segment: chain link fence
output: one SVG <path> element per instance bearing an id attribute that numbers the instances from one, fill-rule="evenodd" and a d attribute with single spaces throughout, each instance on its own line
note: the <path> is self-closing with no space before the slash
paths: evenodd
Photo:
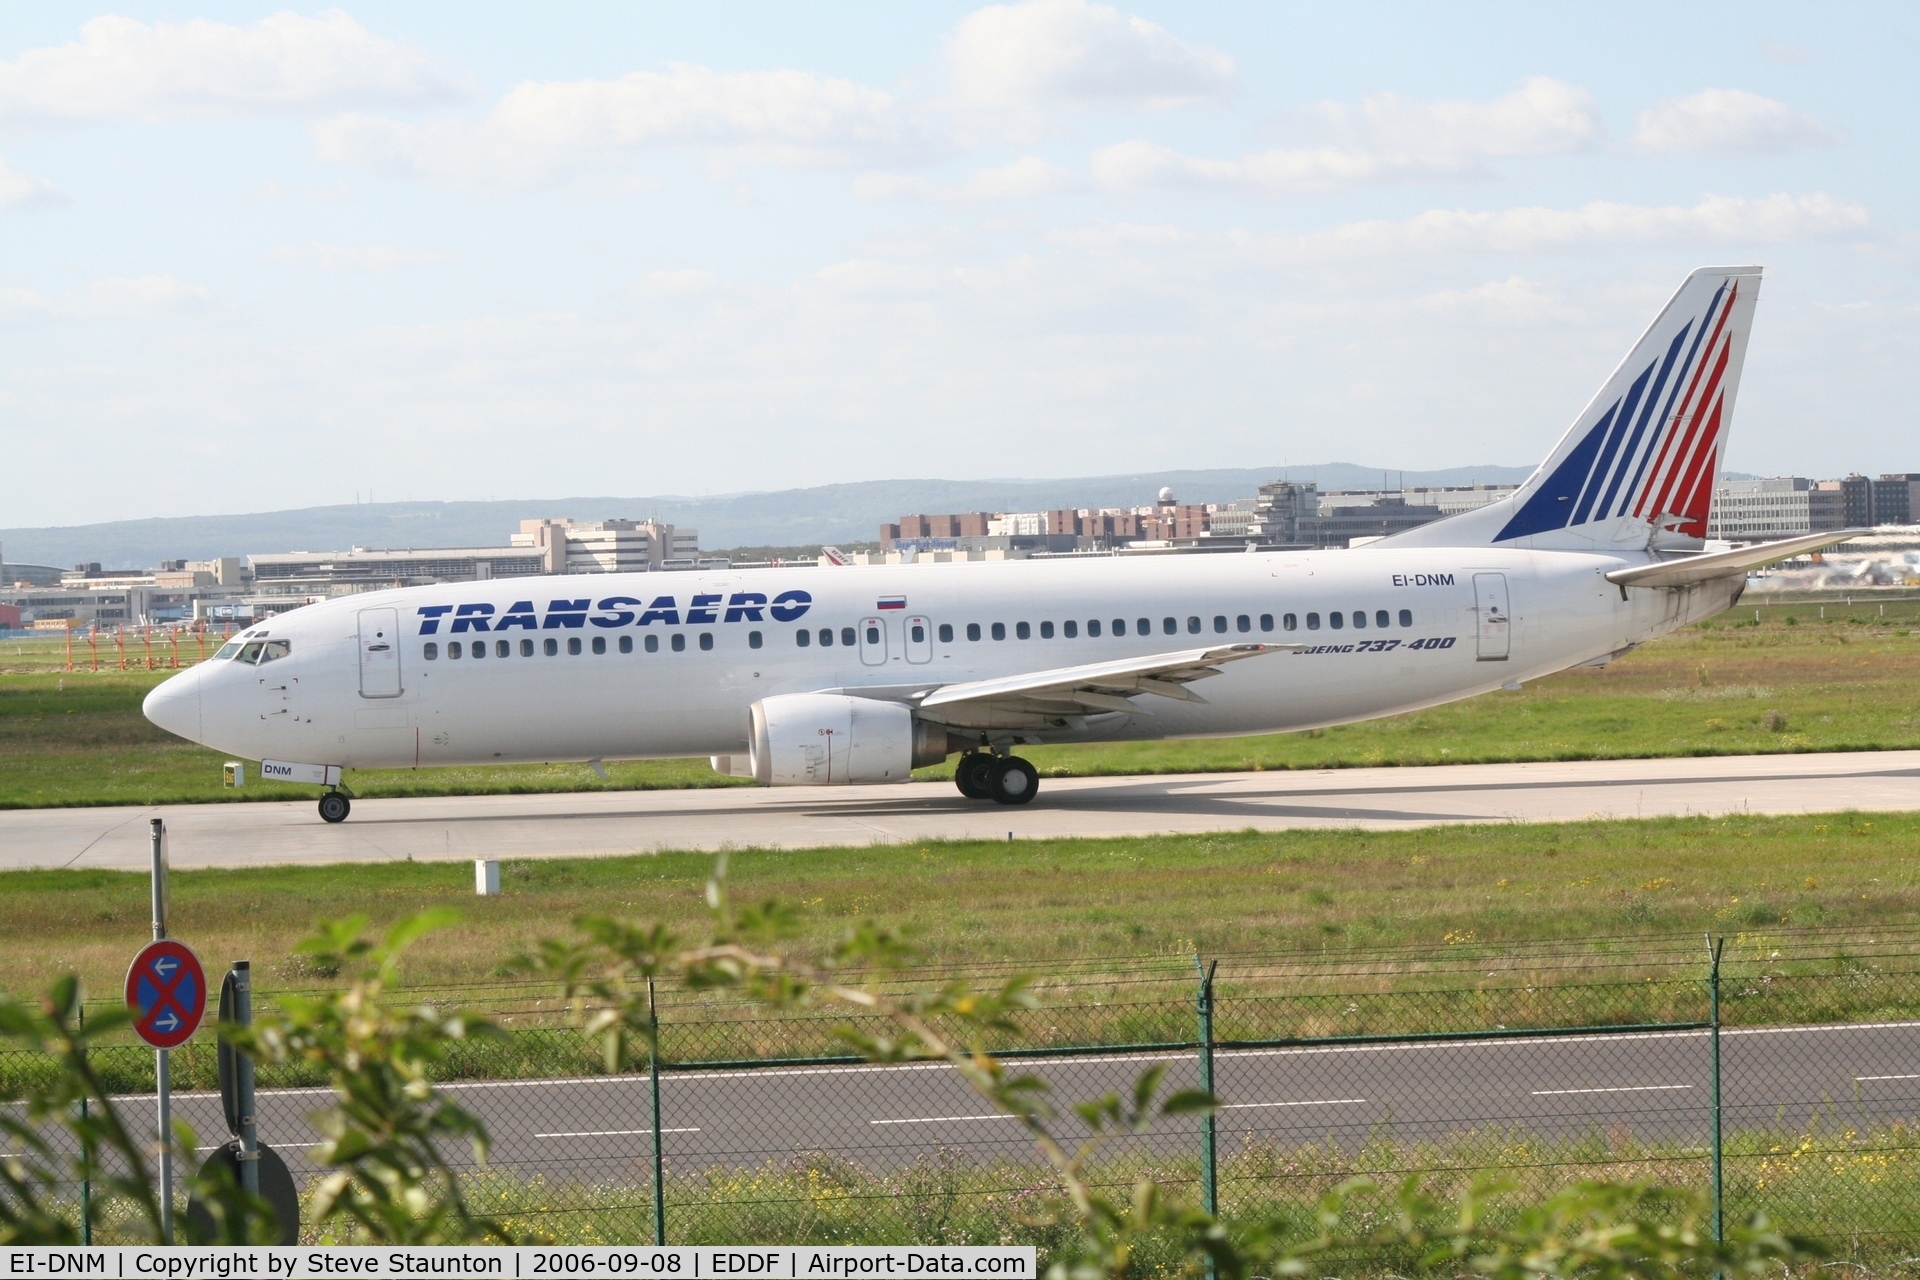
<path id="1" fill-rule="evenodd" d="M 1176 1199 L 1215 1209 L 1231 1224 L 1293 1220 L 1306 1230 L 1320 1196 L 1357 1174 L 1393 1187 L 1409 1177 L 1444 1197 L 1491 1171 L 1512 1182 L 1512 1205 L 1583 1179 L 1644 1180 L 1699 1190 L 1733 1219 L 1762 1210 L 1784 1229 L 1820 1238 L 1836 1256 L 1872 1268 L 1912 1254 L 1920 1227 L 1920 930 L 1863 933 L 1769 931 L 1715 939 L 1619 939 L 1487 948 L 1466 937 L 1444 947 L 1364 953 L 1089 960 L 1056 968 L 1038 988 L 1040 1002 L 995 1049 L 1049 1086 L 1070 1144 L 1088 1134 L 1068 1104 L 1131 1089 L 1140 1071 L 1166 1063 L 1163 1091 L 1211 1086 L 1222 1106 L 1213 1118 L 1179 1117 L 1102 1148 L 1091 1164 L 1093 1181 L 1118 1193 L 1148 1175 Z M 613 1073 L 546 988 L 508 984 L 408 993 L 490 1016 L 503 1035 L 456 1046 L 442 1085 L 485 1121 L 494 1144 L 487 1166 L 463 1166 L 475 1205 L 508 1228 L 566 1242 L 1051 1243 L 1051 1175 L 1019 1121 L 994 1113 L 944 1064 L 873 1065 L 848 1056 L 834 1028 L 860 1021 L 832 1009 L 776 1012 L 722 998 L 684 996 L 659 1004 L 661 1059 L 636 1057 Z M 310 1179 L 311 1114 L 330 1100 L 323 1082 L 287 1068 L 259 1071 L 260 1136 Z M 175 1109 L 209 1150 L 223 1136 L 210 1035 L 174 1055 Z M 128 1095 L 151 1091 L 153 1054 L 130 1045 L 99 1048 L 95 1064 Z M 17 1091 L 47 1060 L 0 1053 L 0 1084 Z M 956 975 L 932 970 L 891 975 L 884 984 L 906 989 Z M 969 971 L 979 987 L 1008 977 L 1012 967 Z"/>

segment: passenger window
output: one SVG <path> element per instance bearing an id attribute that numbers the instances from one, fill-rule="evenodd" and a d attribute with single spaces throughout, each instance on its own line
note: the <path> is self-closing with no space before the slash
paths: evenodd
<path id="1" fill-rule="evenodd" d="M 1098 619 L 1088 620 L 1087 627 L 1087 634 L 1091 637 L 1099 637 L 1102 633 L 1102 624 Z"/>
<path id="2" fill-rule="evenodd" d="M 876 645 L 880 643 L 880 634 L 877 626 L 870 624 L 866 628 L 865 642 L 869 645 Z"/>
<path id="3" fill-rule="evenodd" d="M 684 652 L 686 647 L 686 642 L 684 633 L 676 633 L 671 636 L 670 646 L 673 652 Z"/>
<path id="4" fill-rule="evenodd" d="M 711 651 L 714 646 L 713 638 L 711 633 L 701 633 L 699 637 L 699 648 L 703 651 Z"/>
<path id="5" fill-rule="evenodd" d="M 844 646 L 851 647 L 857 644 L 856 632 L 852 626 L 840 628 L 840 643 Z"/>
<path id="6" fill-rule="evenodd" d="M 487 643 L 483 641 L 475 641 L 471 643 L 472 656 L 477 659 L 484 659 L 487 655 Z M 449 657 L 459 657 L 458 642 L 449 643 Z"/>
<path id="7" fill-rule="evenodd" d="M 1031 629 L 1029 623 L 1022 621 L 1016 624 L 1015 630 L 1016 638 L 1024 640 L 1031 638 Z"/>
<path id="8" fill-rule="evenodd" d="M 1332 629 L 1343 629 L 1344 625 L 1344 616 L 1342 612 L 1338 611 L 1331 611 L 1329 615 L 1329 624 Z"/>
<path id="9" fill-rule="evenodd" d="M 630 654 L 633 650 L 633 638 L 630 634 L 619 637 L 618 648 L 620 653 L 625 654 Z"/>
<path id="10" fill-rule="evenodd" d="M 570 656 L 579 656 L 582 652 L 582 647 L 580 638 L 576 637 L 569 637 L 567 643 L 567 650 Z"/>
<path id="11" fill-rule="evenodd" d="M 1274 630 L 1274 619 L 1272 614 L 1262 614 L 1260 617 L 1260 630 L 1264 632 L 1270 632 Z"/>
<path id="12" fill-rule="evenodd" d="M 495 657 L 504 658 L 510 656 L 510 642 L 503 640 L 497 640 L 495 646 Z"/>
<path id="13" fill-rule="evenodd" d="M 1356 629 L 1364 629 L 1367 625 L 1367 616 L 1365 610 L 1356 610 L 1353 614 L 1353 624 Z"/>
<path id="14" fill-rule="evenodd" d="M 657 653 L 659 649 L 659 636 L 650 634 L 645 637 L 644 646 L 647 653 Z"/>
<path id="15" fill-rule="evenodd" d="M 1387 628 L 1390 624 L 1390 616 L 1388 610 L 1377 610 L 1375 616 L 1375 625 L 1380 628 Z"/>
<path id="16" fill-rule="evenodd" d="M 1245 633 L 1251 631 L 1251 618 L 1247 615 L 1238 615 L 1236 621 L 1236 629 L 1240 632 Z"/>
<path id="17" fill-rule="evenodd" d="M 1298 626 L 1297 615 L 1291 613 L 1283 614 L 1282 621 L 1283 630 L 1290 631 L 1296 630 Z"/>
<path id="18" fill-rule="evenodd" d="M 1198 634 L 1201 630 L 1201 619 L 1197 616 L 1188 616 L 1186 630 L 1191 634 Z"/>
<path id="19" fill-rule="evenodd" d="M 438 659 L 438 648 L 437 643 L 429 641 L 423 645 L 423 657 L 429 661 Z M 450 645 L 449 657 L 457 656 Z"/>
<path id="20" fill-rule="evenodd" d="M 1306 621 L 1307 629 L 1311 631 L 1316 631 L 1320 629 L 1321 625 L 1321 620 L 1320 615 L 1316 612 L 1309 612 L 1306 616 Z"/>
<path id="21" fill-rule="evenodd" d="M 1142 636 L 1151 636 L 1151 620 L 1147 618 L 1140 618 L 1136 620 L 1136 633 Z"/>
<path id="22" fill-rule="evenodd" d="M 556 656 L 558 653 L 558 644 L 557 639 L 548 636 L 543 643 L 543 649 L 546 656 Z"/>
<path id="23" fill-rule="evenodd" d="M 916 621 L 910 628 L 910 641 L 915 644 L 924 643 L 926 639 L 925 625 Z"/>
<path id="24" fill-rule="evenodd" d="M 748 641 L 750 649 L 761 649 L 763 641 L 762 633 L 758 630 L 749 632 Z"/>
<path id="25" fill-rule="evenodd" d="M 535 648 L 533 640 L 529 638 L 522 638 L 519 643 L 520 656 L 529 657 L 534 655 Z"/>
<path id="26" fill-rule="evenodd" d="M 1213 630 L 1217 633 L 1224 634 L 1228 629 L 1228 622 L 1226 616 L 1222 615 L 1216 615 L 1213 620 Z"/>
<path id="27" fill-rule="evenodd" d="M 1127 633 L 1127 627 L 1125 619 L 1116 618 L 1112 622 L 1112 627 L 1113 633 L 1116 637 L 1123 636 Z"/>
<path id="28" fill-rule="evenodd" d="M 812 634 L 810 630 L 803 628 L 796 631 L 795 636 L 797 647 L 807 647 L 811 646 Z"/>
<path id="29" fill-rule="evenodd" d="M 1398 617 L 1399 625 L 1403 628 L 1410 628 L 1413 624 L 1413 615 L 1411 609 L 1400 609 Z"/>
<path id="30" fill-rule="evenodd" d="M 607 653 L 606 638 L 603 636 L 594 636 L 591 647 L 593 654 L 600 655 Z"/>
<path id="31" fill-rule="evenodd" d="M 1006 637 L 1006 631 L 1005 624 L 1000 622 L 991 623 L 990 634 L 995 641 L 1004 641 Z"/>
<path id="32" fill-rule="evenodd" d="M 980 641 L 982 634 L 979 623 L 968 623 L 966 629 L 966 636 L 969 641 Z"/>
<path id="33" fill-rule="evenodd" d="M 830 628 L 821 628 L 819 631 L 819 644 L 823 647 L 831 647 L 834 642 L 834 631 Z"/>
<path id="34" fill-rule="evenodd" d="M 937 631 L 939 642 L 946 643 L 952 643 L 954 636 L 953 628 L 951 624 L 940 624 Z"/>
<path id="35" fill-rule="evenodd" d="M 1078 634 L 1078 623 L 1074 620 L 1069 620 L 1063 623 L 1063 634 L 1065 638 L 1077 638 Z"/>
<path id="36" fill-rule="evenodd" d="M 1049 621 L 1043 621 L 1040 625 L 1040 632 L 1041 638 L 1048 639 L 1054 638 L 1055 632 L 1055 626 L 1053 622 Z"/>
<path id="37" fill-rule="evenodd" d="M 1177 634 L 1177 620 L 1172 617 L 1165 617 L 1163 620 L 1163 632 L 1168 635 L 1173 635 Z"/>

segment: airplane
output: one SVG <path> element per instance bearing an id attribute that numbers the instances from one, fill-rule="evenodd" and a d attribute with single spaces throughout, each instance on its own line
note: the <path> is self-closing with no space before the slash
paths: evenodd
<path id="1" fill-rule="evenodd" d="M 321 785 L 320 817 L 338 823 L 351 812 L 345 769 L 568 762 L 708 755 L 715 770 L 777 787 L 895 783 L 958 752 L 955 784 L 967 798 L 1024 805 L 1040 784 L 1017 745 L 1245 735 L 1337 725 L 1427 708 L 1615 658 L 1649 640 L 1732 607 L 1751 570 L 1857 536 L 1847 529 L 1730 550 L 1702 551 L 1760 283 L 1759 266 L 1694 270 L 1530 478 L 1502 500 L 1355 548 L 896 566 L 849 566 L 510 578 L 369 592 L 311 604 L 246 629 L 204 662 L 159 684 L 144 701 L 145 716 L 168 732 L 261 763 L 262 777 Z"/>

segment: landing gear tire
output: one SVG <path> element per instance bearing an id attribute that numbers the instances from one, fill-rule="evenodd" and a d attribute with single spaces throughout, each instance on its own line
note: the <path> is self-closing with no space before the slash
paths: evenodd
<path id="1" fill-rule="evenodd" d="M 319 814 L 324 821 L 330 824 L 336 824 L 345 820 L 350 812 L 350 799 L 339 791 L 322 794 L 318 803 Z"/>
<path id="2" fill-rule="evenodd" d="M 996 802 L 1007 805 L 1018 805 L 1030 802 L 1038 792 L 1038 771 L 1027 761 L 1021 757 L 1008 756 L 993 761 L 988 776 L 991 798 Z"/>
<path id="3" fill-rule="evenodd" d="M 989 799 L 992 795 L 989 779 L 990 770 L 994 762 L 993 757 L 980 752 L 968 752 L 961 755 L 956 763 L 954 779 L 957 788 L 964 797 L 976 800 Z"/>

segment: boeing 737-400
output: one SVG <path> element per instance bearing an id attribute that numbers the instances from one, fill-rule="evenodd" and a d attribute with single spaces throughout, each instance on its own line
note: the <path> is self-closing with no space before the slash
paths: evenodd
<path id="1" fill-rule="evenodd" d="M 1334 725 L 1430 707 L 1609 658 L 1734 604 L 1751 569 L 1844 540 L 1851 532 L 1820 533 L 1732 551 L 1703 552 L 1710 499 L 1726 441 L 1761 277 L 1757 266 L 1695 270 L 1528 481 L 1506 498 L 1357 548 L 917 565 L 508 578 L 371 592 L 312 604 L 246 629 L 207 661 L 160 684 L 144 702 L 146 717 L 169 732 L 261 763 L 264 776 L 321 785 L 320 816 L 335 823 L 349 814 L 345 769 L 710 756 L 716 769 L 777 787 L 903 782 L 913 770 L 961 752 L 955 782 L 967 797 L 1019 805 L 1037 794 L 1037 771 L 1011 749 L 1024 744 L 1242 735 Z"/>

